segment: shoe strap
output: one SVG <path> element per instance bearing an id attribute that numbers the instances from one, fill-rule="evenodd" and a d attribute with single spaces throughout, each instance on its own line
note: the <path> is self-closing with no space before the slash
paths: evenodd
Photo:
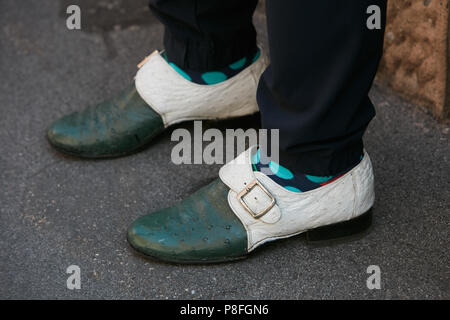
<path id="1" fill-rule="evenodd" d="M 281 216 L 281 212 L 275 197 L 267 187 L 256 176 L 252 168 L 251 158 L 252 154 L 256 152 L 256 146 L 255 146 L 242 153 L 236 158 L 222 167 L 219 172 L 219 176 L 223 183 L 227 185 L 230 189 L 228 198 L 230 206 L 237 215 L 241 216 L 244 211 L 247 214 L 253 219 L 272 224 L 280 220 Z"/>
<path id="2" fill-rule="evenodd" d="M 151 58 L 151 57 L 160 53 L 158 50 L 154 50 L 151 54 L 145 57 L 137 66 L 138 69 L 141 69 Z"/>

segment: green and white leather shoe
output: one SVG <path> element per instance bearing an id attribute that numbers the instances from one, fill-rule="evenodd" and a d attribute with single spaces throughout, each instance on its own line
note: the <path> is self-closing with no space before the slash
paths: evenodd
<path id="1" fill-rule="evenodd" d="M 369 156 L 366 152 L 361 162 L 342 177 L 322 187 L 303 193 L 290 191 L 275 183 L 269 176 L 252 170 L 251 157 L 257 148 L 252 147 L 221 168 L 219 174 L 220 178 L 198 191 L 180 203 L 172 207 L 148 214 L 135 220 L 128 230 L 128 240 L 132 247 L 145 255 L 169 262 L 180 263 L 205 263 L 222 262 L 242 258 L 266 242 L 306 233 L 308 240 L 327 240 L 350 235 L 363 231 L 371 225 L 371 209 L 375 200 L 373 171 Z"/>
<path id="2" fill-rule="evenodd" d="M 134 83 L 117 97 L 86 109 L 63 117 L 55 121 L 49 128 L 47 132 L 48 141 L 59 151 L 80 157 L 89 158 L 104 158 L 115 157 L 130 154 L 146 145 L 157 135 L 173 124 L 188 120 L 225 119 L 247 115 L 257 112 L 256 91 L 259 78 L 268 64 L 267 57 L 263 54 L 253 63 L 236 75 L 225 81 L 211 85 L 201 85 L 187 80 L 168 64 L 157 50 L 140 64 Z"/>

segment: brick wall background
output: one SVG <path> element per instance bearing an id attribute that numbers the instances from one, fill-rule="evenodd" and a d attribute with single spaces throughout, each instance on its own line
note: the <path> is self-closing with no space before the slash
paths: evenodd
<path id="1" fill-rule="evenodd" d="M 384 56 L 380 66 L 377 81 L 388 85 L 408 99 L 431 110 L 437 118 L 448 118 L 450 114 L 449 91 L 449 60 L 448 47 L 449 15 L 449 0 L 389 0 L 388 5 L 388 21 L 385 38 Z"/>

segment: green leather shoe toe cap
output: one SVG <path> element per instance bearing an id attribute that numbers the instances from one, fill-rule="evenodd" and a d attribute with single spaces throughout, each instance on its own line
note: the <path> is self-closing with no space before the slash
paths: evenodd
<path id="1" fill-rule="evenodd" d="M 47 138 L 54 147 L 63 152 L 77 156 L 90 158 L 113 157 L 132 153 L 149 142 L 159 133 L 163 131 L 164 127 L 161 117 L 141 98 L 133 84 L 119 95 L 112 99 L 86 109 L 63 117 L 55 121 L 49 128 L 47 132 Z"/>
<path id="2" fill-rule="evenodd" d="M 190 197 L 175 206 L 155 212 L 139 218 L 131 225 L 128 231 L 128 240 L 135 249 L 144 254 L 165 261 L 179 263 L 204 263 L 229 261 L 244 257 L 247 252 L 247 235 L 244 227 L 229 207 L 227 200 L 228 188 L 218 179 L 190 196 Z"/>

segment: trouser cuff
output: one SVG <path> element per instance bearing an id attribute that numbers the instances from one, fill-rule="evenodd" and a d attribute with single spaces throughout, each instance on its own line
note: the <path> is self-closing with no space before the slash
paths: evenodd
<path id="1" fill-rule="evenodd" d="M 218 68 L 222 68 L 236 61 L 245 56 L 250 55 L 256 51 L 256 31 L 253 25 L 250 25 L 230 34 L 213 35 L 203 38 L 183 38 L 166 28 L 164 36 L 164 44 L 167 56 L 169 60 L 185 70 L 208 71 Z"/>
<path id="2" fill-rule="evenodd" d="M 361 156 L 363 153 L 363 141 L 359 142 L 340 150 L 320 150 L 296 153 L 296 152 L 279 151 L 279 160 L 282 165 L 288 168 L 295 174 L 306 174 L 318 176 L 330 176 L 339 174 L 347 171 L 357 165 L 361 160 Z"/>

